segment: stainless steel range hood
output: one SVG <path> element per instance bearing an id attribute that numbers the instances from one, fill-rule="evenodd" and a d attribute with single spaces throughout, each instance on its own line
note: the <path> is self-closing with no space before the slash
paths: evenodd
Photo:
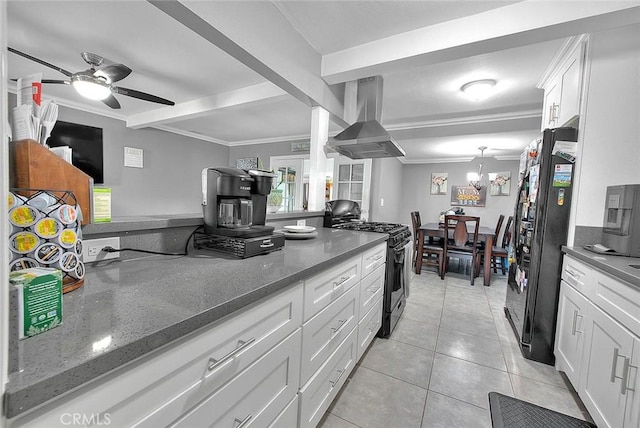
<path id="1" fill-rule="evenodd" d="M 334 151 L 353 159 L 393 157 L 405 156 L 405 152 L 380 124 L 382 100 L 382 76 L 376 76 L 358 80 L 357 96 L 358 121 L 327 141 L 327 147 L 329 151 Z"/>

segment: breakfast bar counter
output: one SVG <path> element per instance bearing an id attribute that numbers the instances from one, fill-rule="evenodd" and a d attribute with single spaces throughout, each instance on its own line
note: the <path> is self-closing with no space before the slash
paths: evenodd
<path id="1" fill-rule="evenodd" d="M 172 342 L 213 323 L 241 309 L 379 244 L 388 239 L 386 234 L 319 228 L 317 238 L 305 240 L 287 240 L 284 248 L 266 255 L 240 259 L 214 252 L 190 249 L 188 256 L 172 256 L 156 255 L 127 260 L 109 260 L 88 266 L 83 287 L 63 295 L 63 325 L 28 339 L 10 341 L 9 380 L 4 398 L 6 417 L 11 418 L 84 385 L 153 352 Z"/>

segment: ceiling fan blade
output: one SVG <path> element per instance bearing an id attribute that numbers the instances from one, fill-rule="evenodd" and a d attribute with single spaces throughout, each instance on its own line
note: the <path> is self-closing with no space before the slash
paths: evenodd
<path id="1" fill-rule="evenodd" d="M 130 68 L 122 64 L 112 64 L 99 68 L 94 74 L 94 76 L 99 77 L 104 77 L 107 81 L 107 83 L 113 83 L 121 80 L 128 76 L 132 71 Z"/>
<path id="2" fill-rule="evenodd" d="M 51 79 L 43 79 L 42 78 L 41 83 L 46 84 L 63 84 L 70 85 L 71 83 L 70 81 Z"/>
<path id="3" fill-rule="evenodd" d="M 105 99 L 101 101 L 106 104 L 108 106 L 113 109 L 119 109 L 121 108 L 120 104 L 117 100 L 113 95 L 110 95 Z"/>
<path id="4" fill-rule="evenodd" d="M 8 51 L 38 63 L 44 65 L 57 71 L 67 76 L 67 77 L 71 77 L 72 73 L 66 70 L 54 65 L 17 50 L 7 46 Z"/>
<path id="5" fill-rule="evenodd" d="M 112 91 L 115 93 L 139 99 L 143 100 L 172 106 L 175 105 L 175 102 L 153 95 L 135 90 L 121 87 L 112 86 Z"/>

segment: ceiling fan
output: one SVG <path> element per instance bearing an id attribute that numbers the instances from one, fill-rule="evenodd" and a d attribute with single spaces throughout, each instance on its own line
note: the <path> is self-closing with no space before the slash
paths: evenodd
<path id="1" fill-rule="evenodd" d="M 126 78 L 133 70 L 122 64 L 111 64 L 103 66 L 104 58 L 98 55 L 88 52 L 82 52 L 81 57 L 91 68 L 74 73 L 12 48 L 8 47 L 8 51 L 53 69 L 67 76 L 69 80 L 42 79 L 42 84 L 64 84 L 73 86 L 79 94 L 89 99 L 100 100 L 112 109 L 118 109 L 122 107 L 113 94 L 118 94 L 147 101 L 173 106 L 174 102 L 157 96 L 112 84 Z"/>

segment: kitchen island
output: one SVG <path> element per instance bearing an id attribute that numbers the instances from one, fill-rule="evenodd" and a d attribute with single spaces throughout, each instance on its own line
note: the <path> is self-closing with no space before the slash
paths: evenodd
<path id="1" fill-rule="evenodd" d="M 242 260 L 214 252 L 189 250 L 189 256 L 152 256 L 133 259 L 101 262 L 87 269 L 84 286 L 64 296 L 63 325 L 52 330 L 20 342 L 12 341 L 10 352 L 10 375 L 5 396 L 5 408 L 8 418 L 13 418 L 45 403 L 50 407 L 65 399 L 64 394 L 77 395 L 127 366 L 138 364 L 192 333 L 215 324 L 240 311 L 334 266 L 384 243 L 388 235 L 383 234 L 319 228 L 317 238 L 309 240 L 288 240 L 283 250 Z"/>

